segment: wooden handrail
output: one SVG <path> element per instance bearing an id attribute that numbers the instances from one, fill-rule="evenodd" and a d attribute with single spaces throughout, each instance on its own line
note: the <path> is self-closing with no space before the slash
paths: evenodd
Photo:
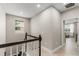
<path id="1" fill-rule="evenodd" d="M 28 34 L 26 35 L 34 38 L 39 38 L 37 37 L 32 35 L 28 35 Z"/>
<path id="2" fill-rule="evenodd" d="M 24 41 L 16 42 L 9 43 L 3 44 L 0 45 L 0 48 L 3 48 L 15 45 L 26 43 L 35 41 L 39 40 L 39 38 L 37 39 L 32 39 Z"/>
<path id="3" fill-rule="evenodd" d="M 25 42 L 26 46 L 28 45 L 26 43 L 36 41 L 38 40 L 39 41 L 38 45 L 39 43 L 39 56 L 41 56 L 41 42 L 42 38 L 40 34 L 39 37 L 34 36 L 32 35 L 28 35 L 26 32 L 24 41 L 15 42 L 2 44 L 1 43 L 0 48 L 3 48 L 16 45 L 23 44 L 24 44 Z M 33 37 L 34 39 L 27 40 L 27 36 Z M 24 49 L 26 49 L 27 52 L 27 47 Z"/>
<path id="4" fill-rule="evenodd" d="M 31 35 L 30 35 L 26 33 L 25 34 L 25 38 L 27 38 L 27 36 L 35 38 L 39 38 L 38 37 Z"/>

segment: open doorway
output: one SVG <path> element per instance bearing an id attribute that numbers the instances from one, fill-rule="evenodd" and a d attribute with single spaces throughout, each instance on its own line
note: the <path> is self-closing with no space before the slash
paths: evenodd
<path id="1" fill-rule="evenodd" d="M 79 46 L 78 42 L 79 43 L 78 37 L 79 39 L 78 33 L 79 35 L 79 22 L 78 18 L 76 18 L 72 19 L 68 20 L 70 19 L 66 20 L 64 20 L 63 23 L 63 37 L 64 37 L 62 42 L 66 43 L 65 44 L 63 48 L 62 47 L 63 55 L 72 55 L 70 56 L 75 55 L 79 55 L 79 51 L 78 44 Z"/>
<path id="2" fill-rule="evenodd" d="M 71 47 L 75 46 L 73 47 L 77 47 L 78 43 L 78 30 L 77 32 L 78 28 L 78 19 L 74 18 L 76 19 L 65 20 L 64 23 L 64 36 L 66 45 Z"/>
<path id="3" fill-rule="evenodd" d="M 74 38 L 74 24 L 72 23 L 70 24 L 65 24 L 64 30 L 65 34 L 65 38 Z"/>

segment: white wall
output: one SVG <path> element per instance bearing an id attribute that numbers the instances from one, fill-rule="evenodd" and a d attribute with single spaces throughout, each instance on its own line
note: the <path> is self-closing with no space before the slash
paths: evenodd
<path id="1" fill-rule="evenodd" d="M 15 16 L 8 14 L 6 16 L 7 28 L 6 26 L 7 30 L 7 38 L 6 42 L 10 42 L 23 41 L 25 36 L 26 31 L 28 33 L 30 33 L 30 20 L 26 18 Z M 15 29 L 15 20 L 25 21 L 24 22 L 24 32 L 16 32 Z"/>
<path id="2" fill-rule="evenodd" d="M 62 14 L 62 20 L 66 20 L 75 18 L 79 18 L 79 7 L 75 7 L 74 9 L 71 9 L 67 11 L 62 13 L 61 16 Z"/>
<path id="3" fill-rule="evenodd" d="M 31 19 L 31 32 L 33 35 L 37 35 L 37 37 L 40 33 L 42 36 L 42 46 L 43 46 L 49 49 L 50 50 L 52 50 L 58 47 L 58 45 L 59 47 L 61 43 L 60 36 L 60 14 L 57 10 L 52 7 L 49 8 L 40 14 L 35 17 Z"/>
<path id="4" fill-rule="evenodd" d="M 14 42 L 23 41 L 25 37 L 25 34 L 26 32 L 30 34 L 30 20 L 26 18 L 16 16 L 8 14 L 6 16 L 6 20 L 7 26 L 6 24 L 7 28 L 6 26 L 7 31 L 6 29 L 7 33 L 7 36 L 6 39 L 7 37 L 6 41 L 7 43 Z M 16 32 L 15 29 L 15 20 L 19 20 L 24 22 L 24 32 Z M 12 51 L 14 55 L 16 53 L 16 47 L 14 45 L 15 48 L 13 48 L 13 51 Z M 10 51 L 9 53 L 9 48 L 6 49 L 7 55 L 9 55 Z M 21 45 L 20 44 L 20 46 L 21 46 Z"/>
<path id="5" fill-rule="evenodd" d="M 4 44 L 6 39 L 6 22 L 5 17 L 5 13 L 4 9 L 0 6 L 0 44 Z M 4 50 L 6 49 L 0 49 L 0 55 L 4 55 Z"/>
<path id="6" fill-rule="evenodd" d="M 74 8 L 62 13 L 61 16 L 62 20 L 62 35 L 63 43 L 65 43 L 65 40 L 63 36 L 65 35 L 63 33 L 64 33 L 63 30 L 63 20 L 70 20 L 70 19 L 74 21 L 75 19 L 73 18 L 79 18 L 79 7 L 76 7 Z"/>

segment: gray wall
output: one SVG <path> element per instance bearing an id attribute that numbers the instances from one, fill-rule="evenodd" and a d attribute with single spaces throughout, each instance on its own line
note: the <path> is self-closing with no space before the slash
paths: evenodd
<path id="1" fill-rule="evenodd" d="M 66 20 L 75 18 L 79 18 L 79 7 L 76 7 L 74 8 L 62 13 L 61 16 L 62 16 L 62 20 Z"/>
<path id="2" fill-rule="evenodd" d="M 13 42 L 20 41 L 24 40 L 24 37 L 26 32 L 30 33 L 30 20 L 29 20 L 25 18 L 20 17 L 7 14 L 6 13 L 7 25 L 7 38 L 6 42 Z M 19 20 L 24 21 L 24 33 L 19 33 L 15 32 L 15 20 Z"/>
<path id="3" fill-rule="evenodd" d="M 61 45 L 61 38 L 60 40 L 61 36 L 60 31 L 61 26 L 60 28 L 60 21 L 61 23 L 60 18 L 61 17 L 60 14 L 55 8 L 51 7 L 47 9 L 43 12 L 36 16 L 31 19 L 31 34 L 38 36 L 40 33 L 42 36 L 42 46 L 43 46 L 49 49 L 50 50 L 52 50 L 56 48 Z"/>
<path id="4" fill-rule="evenodd" d="M 6 42 L 8 43 L 20 41 L 23 41 L 25 36 L 25 34 L 26 32 L 30 34 L 30 20 L 22 17 L 15 16 L 7 14 L 6 15 L 6 30 L 7 28 L 6 32 L 7 34 L 6 39 L 7 37 Z M 15 20 L 25 21 L 24 22 L 24 32 L 23 33 L 19 33 L 15 32 Z M 9 47 L 7 50 L 8 54 L 6 55 L 9 55 L 9 50 L 10 52 Z M 15 49 L 17 48 L 13 49 L 13 53 L 15 53 L 16 50 Z M 13 46 L 13 48 L 14 48 L 14 47 Z"/>
<path id="5" fill-rule="evenodd" d="M 69 19 L 74 20 L 75 18 L 79 18 L 79 7 L 76 7 L 74 8 L 62 13 L 61 15 L 62 21 L 63 22 L 63 20 L 71 20 Z M 64 34 L 63 29 L 63 23 L 62 25 L 62 33 L 63 43 L 65 43 L 65 40 L 63 34 L 64 36 L 63 32 Z"/>
<path id="6" fill-rule="evenodd" d="M 0 44 L 5 44 L 6 36 L 6 24 L 5 13 L 4 9 L 0 6 Z M 5 49 L 0 49 L 0 56 L 4 55 L 4 53 Z"/>

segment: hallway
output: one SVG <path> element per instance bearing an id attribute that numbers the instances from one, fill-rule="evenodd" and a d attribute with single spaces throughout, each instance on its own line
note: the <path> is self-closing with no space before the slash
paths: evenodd
<path id="1" fill-rule="evenodd" d="M 11 55 L 9 56 L 13 55 L 11 56 L 17 55 L 18 57 L 18 55 L 22 56 L 27 55 L 27 54 L 31 56 L 31 55 L 35 56 L 37 55 L 42 56 L 40 55 L 45 56 L 77 56 L 79 55 L 78 51 L 79 53 L 79 47 L 78 47 L 76 42 L 75 42 L 74 38 L 67 38 L 70 37 L 74 37 L 78 39 L 79 40 L 79 12 L 78 14 L 79 10 L 79 4 L 75 3 L 65 3 L 67 4 L 61 3 L 28 3 L 30 4 L 26 3 L 9 3 L 11 4 L 7 3 L 3 3 L 1 4 L 0 2 L 0 29 L 1 27 L 0 31 L 1 35 L 0 33 L 0 48 L 4 48 L 5 49 L 0 49 L 1 52 L 0 53 L 1 56 L 6 56 Z M 66 44 L 64 38 L 64 37 L 66 37 Z M 38 43 L 37 41 L 38 39 Z M 78 42 L 79 45 L 79 41 Z M 68 7 L 69 6 L 71 7 Z M 30 37 L 27 37 L 28 36 Z M 30 38 L 31 37 L 33 38 Z M 36 51 L 37 50 L 39 51 Z M 27 52 L 28 51 L 30 52 Z"/>
<path id="2" fill-rule="evenodd" d="M 66 45 L 62 48 L 54 53 L 54 55 L 59 56 L 78 56 L 79 55 L 79 51 L 77 47 L 77 44 L 73 38 L 66 38 Z"/>

